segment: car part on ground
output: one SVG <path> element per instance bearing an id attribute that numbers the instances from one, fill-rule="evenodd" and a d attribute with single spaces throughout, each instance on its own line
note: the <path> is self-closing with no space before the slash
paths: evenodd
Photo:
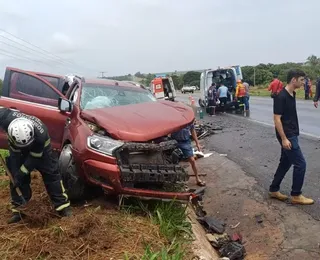
<path id="1" fill-rule="evenodd" d="M 216 133 L 215 131 L 222 130 L 222 128 L 220 127 L 214 127 L 210 124 L 197 124 L 196 123 L 195 128 L 197 135 L 198 139 L 202 139 L 211 135 L 212 135 Z"/>

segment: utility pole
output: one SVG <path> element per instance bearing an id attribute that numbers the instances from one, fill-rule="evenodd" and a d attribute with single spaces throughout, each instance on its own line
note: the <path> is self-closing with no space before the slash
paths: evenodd
<path id="1" fill-rule="evenodd" d="M 100 72 L 101 74 L 101 78 L 104 78 L 104 73 L 108 73 L 106 72 Z"/>
<path id="2" fill-rule="evenodd" d="M 255 85 L 256 80 L 256 77 L 255 66 L 254 69 L 254 87 L 256 84 Z"/>

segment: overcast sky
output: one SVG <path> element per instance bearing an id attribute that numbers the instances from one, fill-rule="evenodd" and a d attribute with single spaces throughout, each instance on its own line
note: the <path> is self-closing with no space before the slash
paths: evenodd
<path id="1" fill-rule="evenodd" d="M 240 0 L 90 0 L 57 0 L 53 1 L 35 0 L 0 0 L 0 29 L 10 33 L 0 32 L 0 77 L 7 65 L 25 69 L 64 74 L 76 72 L 89 76 L 98 76 L 100 71 L 107 71 L 106 75 L 120 75 L 138 72 L 161 72 L 210 68 L 235 64 L 250 65 L 261 63 L 277 63 L 289 61 L 303 61 L 311 54 L 320 55 L 320 36 L 317 31 L 320 24 L 320 0 Z M 19 40 L 11 35 L 21 38 L 48 51 L 44 52 Z"/>

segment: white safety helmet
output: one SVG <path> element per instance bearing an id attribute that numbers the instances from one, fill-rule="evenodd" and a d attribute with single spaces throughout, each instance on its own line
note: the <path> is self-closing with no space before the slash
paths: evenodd
<path id="1" fill-rule="evenodd" d="M 21 147 L 25 147 L 31 144 L 34 140 L 34 126 L 31 120 L 24 118 L 15 118 L 10 124 L 8 128 L 8 132 L 9 136 L 14 142 L 16 146 Z"/>

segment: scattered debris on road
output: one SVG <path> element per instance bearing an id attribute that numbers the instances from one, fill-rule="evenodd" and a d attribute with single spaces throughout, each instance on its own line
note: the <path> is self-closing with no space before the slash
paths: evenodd
<path id="1" fill-rule="evenodd" d="M 214 127 L 213 128 L 212 123 L 207 123 L 205 124 L 195 124 L 195 128 L 197 135 L 197 136 L 199 140 L 214 134 L 217 133 L 214 131 L 220 131 L 223 129 L 220 127 Z"/>

